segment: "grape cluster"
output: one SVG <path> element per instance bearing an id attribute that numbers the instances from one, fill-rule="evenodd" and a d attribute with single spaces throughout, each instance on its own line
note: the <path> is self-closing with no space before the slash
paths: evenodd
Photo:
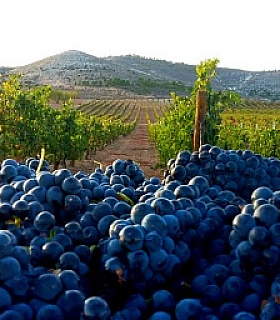
<path id="1" fill-rule="evenodd" d="M 199 151 L 191 152 L 185 150 L 179 153 L 175 159 L 168 160 L 168 168 L 165 173 L 165 181 L 178 180 L 183 182 L 188 181 L 198 175 L 206 176 L 211 185 L 219 185 L 222 189 L 232 191 L 249 202 L 251 194 L 255 189 L 261 186 L 266 186 L 272 190 L 275 191 L 280 189 L 280 160 L 274 157 L 268 158 L 264 157 L 259 154 L 255 154 L 250 150 L 223 150 L 216 146 L 205 144 L 200 147 Z"/>
<path id="2" fill-rule="evenodd" d="M 117 159 L 104 170 L 96 169 L 90 174 L 80 171 L 73 175 L 69 169 L 58 169 L 51 173 L 49 163 L 45 160 L 40 172 L 36 173 L 40 161 L 31 157 L 24 164 L 8 158 L 0 164 L 0 319 L 39 320 L 94 320 L 98 319 L 123 320 L 127 319 L 174 320 L 196 319 L 201 320 L 227 319 L 231 320 L 256 319 L 266 320 L 280 318 L 280 187 L 280 161 L 273 158 L 265 158 L 248 151 L 226 151 L 214 146 L 203 145 L 198 152 L 181 151 L 175 159 L 170 159 L 163 181 L 157 177 L 145 178 L 143 171 L 134 161 Z"/>

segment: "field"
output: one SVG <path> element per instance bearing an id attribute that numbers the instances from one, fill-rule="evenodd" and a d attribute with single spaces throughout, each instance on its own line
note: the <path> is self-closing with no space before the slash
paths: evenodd
<path id="1" fill-rule="evenodd" d="M 222 148 L 231 149 L 250 149 L 257 153 L 267 156 L 275 156 L 280 157 L 280 103 L 272 102 L 250 100 L 245 102 L 245 104 L 237 108 L 232 108 L 222 113 L 222 120 L 220 128 L 219 144 Z"/>
<path id="2" fill-rule="evenodd" d="M 163 177 L 163 172 L 169 159 L 173 158 L 181 149 L 192 149 L 193 123 L 188 110 L 189 106 L 185 100 L 180 100 L 180 106 L 176 106 L 175 100 L 147 99 L 125 99 L 120 97 L 113 99 L 100 99 L 84 100 L 74 99 L 70 105 L 47 100 L 47 93 L 38 91 L 21 92 L 22 96 L 17 102 L 12 100 L 16 98 L 10 93 L 5 99 L 13 101 L 2 108 L 0 125 L 2 144 L 0 150 L 2 159 L 9 156 L 19 159 L 29 156 L 33 156 L 40 153 L 40 148 L 45 146 L 47 159 L 56 167 L 66 165 L 75 171 L 82 170 L 89 171 L 99 165 L 105 167 L 117 158 L 124 159 L 133 159 L 142 166 L 145 173 L 148 177 L 155 175 Z M 280 117 L 280 103 L 273 102 L 248 100 L 240 104 L 229 106 L 219 115 L 220 119 L 212 136 L 212 143 L 224 149 L 250 149 L 265 156 L 280 156 L 280 133 L 279 129 Z M 10 86 L 16 93 L 17 85 L 11 81 Z M 14 102 L 16 108 L 12 107 Z"/>
<path id="3" fill-rule="evenodd" d="M 279 293 L 280 247 L 280 160 L 265 157 L 279 154 L 278 137 L 280 114 L 278 104 L 248 101 L 223 108 L 213 123 L 207 118 L 206 124 L 216 135 L 211 137 L 217 145 L 204 144 L 195 152 L 188 151 L 187 143 L 192 142 L 193 128 L 193 109 L 186 99 L 169 100 L 147 99 L 112 99 L 66 102 L 60 106 L 49 101 L 48 91 L 20 91 L 15 82 L 5 86 L 4 99 L 0 100 L 1 177 L 0 198 L 0 318 L 27 320 L 80 320 L 84 319 L 113 320 L 125 319 L 146 320 L 215 320 L 255 320 L 280 319 Z M 46 151 L 45 160 L 27 157 L 42 150 Z"/>
<path id="4" fill-rule="evenodd" d="M 240 103 L 224 105 L 219 102 L 217 109 L 220 108 L 220 111 L 212 113 L 207 111 L 205 123 L 205 143 L 216 145 L 227 150 L 240 149 L 250 149 L 255 152 L 267 157 L 274 156 L 280 157 L 280 103 L 263 101 L 245 100 L 241 100 Z M 188 100 L 180 98 L 176 99 L 174 105 L 171 106 L 165 116 L 149 127 L 150 135 L 160 153 L 160 163 L 165 164 L 176 155 L 178 151 L 183 149 L 192 150 L 193 144 L 195 109 L 189 104 Z"/>
<path id="5" fill-rule="evenodd" d="M 147 176 L 163 176 L 163 168 L 158 167 L 159 161 L 158 152 L 149 137 L 148 128 L 148 123 L 154 123 L 159 120 L 170 107 L 170 100 L 142 99 L 135 100 L 123 99 L 118 100 L 92 100 L 84 104 L 76 106 L 76 109 L 88 114 L 111 118 L 113 117 L 121 120 L 122 123 L 126 123 L 137 122 L 134 130 L 128 135 L 119 137 L 111 143 L 98 150 L 89 154 L 88 160 L 76 161 L 75 167 L 70 167 L 73 170 L 78 167 L 82 170 L 88 171 L 91 167 L 96 167 L 96 162 L 106 166 L 110 164 L 116 159 L 132 159 L 141 166 Z"/>
<path id="6" fill-rule="evenodd" d="M 118 119 L 123 123 L 129 123 L 136 122 L 135 129 L 129 134 L 125 136 L 120 136 L 109 144 L 100 149 L 90 153 L 87 160 L 80 161 L 76 161 L 76 169 L 79 167 L 83 170 L 87 171 L 92 167 L 96 167 L 96 161 L 106 166 L 118 158 L 123 159 L 133 159 L 142 166 L 148 177 L 154 175 L 162 177 L 165 167 L 165 162 L 160 160 L 160 150 L 157 149 L 149 134 L 149 129 L 153 124 L 160 123 L 164 116 L 174 110 L 171 100 L 143 99 L 124 99 L 106 100 L 96 99 L 80 104 L 75 105 L 77 109 L 88 115 L 94 115 L 104 117 L 108 119 Z M 248 100 L 243 104 L 231 108 L 221 113 L 221 123 L 219 127 L 219 136 L 216 143 L 222 148 L 229 149 L 250 149 L 257 153 L 267 156 L 280 156 L 280 135 L 279 131 L 280 119 L 280 104 L 275 102 Z M 166 160 L 173 156 L 168 154 Z M 180 123 L 178 123 L 178 131 L 180 128 Z M 186 132 L 189 136 L 192 132 Z M 74 171 L 75 167 L 71 167 Z"/>

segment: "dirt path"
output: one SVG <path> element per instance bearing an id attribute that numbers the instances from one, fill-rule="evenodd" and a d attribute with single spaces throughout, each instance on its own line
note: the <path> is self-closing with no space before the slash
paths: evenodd
<path id="1" fill-rule="evenodd" d="M 103 149 L 98 151 L 93 155 L 92 155 L 90 160 L 76 161 L 74 168 L 68 168 L 74 171 L 81 170 L 88 172 L 97 167 L 95 161 L 100 162 L 104 168 L 108 165 L 113 163 L 114 160 L 119 159 L 131 159 L 135 161 L 145 173 L 145 177 L 148 178 L 155 176 L 163 179 L 163 175 L 164 169 L 156 168 L 156 166 L 159 162 L 158 153 L 154 145 L 149 138 L 148 129 L 146 121 L 146 110 L 148 107 L 148 113 L 152 114 L 152 103 L 148 100 L 146 101 L 140 101 L 136 103 L 141 105 L 140 116 L 137 124 L 134 130 L 128 135 L 119 137 Z"/>

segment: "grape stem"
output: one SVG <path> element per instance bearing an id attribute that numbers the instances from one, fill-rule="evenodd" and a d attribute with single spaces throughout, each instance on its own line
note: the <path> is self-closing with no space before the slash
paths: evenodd
<path id="1" fill-rule="evenodd" d="M 37 166 L 36 174 L 40 174 L 39 173 L 43 164 L 44 159 L 45 155 L 45 148 L 42 148 L 41 151 L 41 155 L 38 167 Z"/>

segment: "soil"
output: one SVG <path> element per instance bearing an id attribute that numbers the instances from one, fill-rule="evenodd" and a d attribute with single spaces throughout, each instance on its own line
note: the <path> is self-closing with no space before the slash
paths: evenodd
<path id="1" fill-rule="evenodd" d="M 122 160 L 130 159 L 136 162 L 144 172 L 146 178 L 156 176 L 163 180 L 163 176 L 165 168 L 159 167 L 159 156 L 154 144 L 149 138 L 148 127 L 146 121 L 146 111 L 149 115 L 151 123 L 155 121 L 154 108 L 154 100 L 140 100 L 136 103 L 141 105 L 140 116 L 135 128 L 131 133 L 126 136 L 120 136 L 109 145 L 106 146 L 101 150 L 96 151 L 95 153 L 90 155 L 90 160 L 85 160 L 75 161 L 75 166 L 71 166 L 68 164 L 67 166 L 72 172 L 83 171 L 90 174 L 96 167 L 99 167 L 99 162 L 104 170 L 106 166 L 112 164 L 117 159 L 124 159 Z M 161 112 L 160 108 L 156 106 L 157 113 L 160 114 Z"/>

